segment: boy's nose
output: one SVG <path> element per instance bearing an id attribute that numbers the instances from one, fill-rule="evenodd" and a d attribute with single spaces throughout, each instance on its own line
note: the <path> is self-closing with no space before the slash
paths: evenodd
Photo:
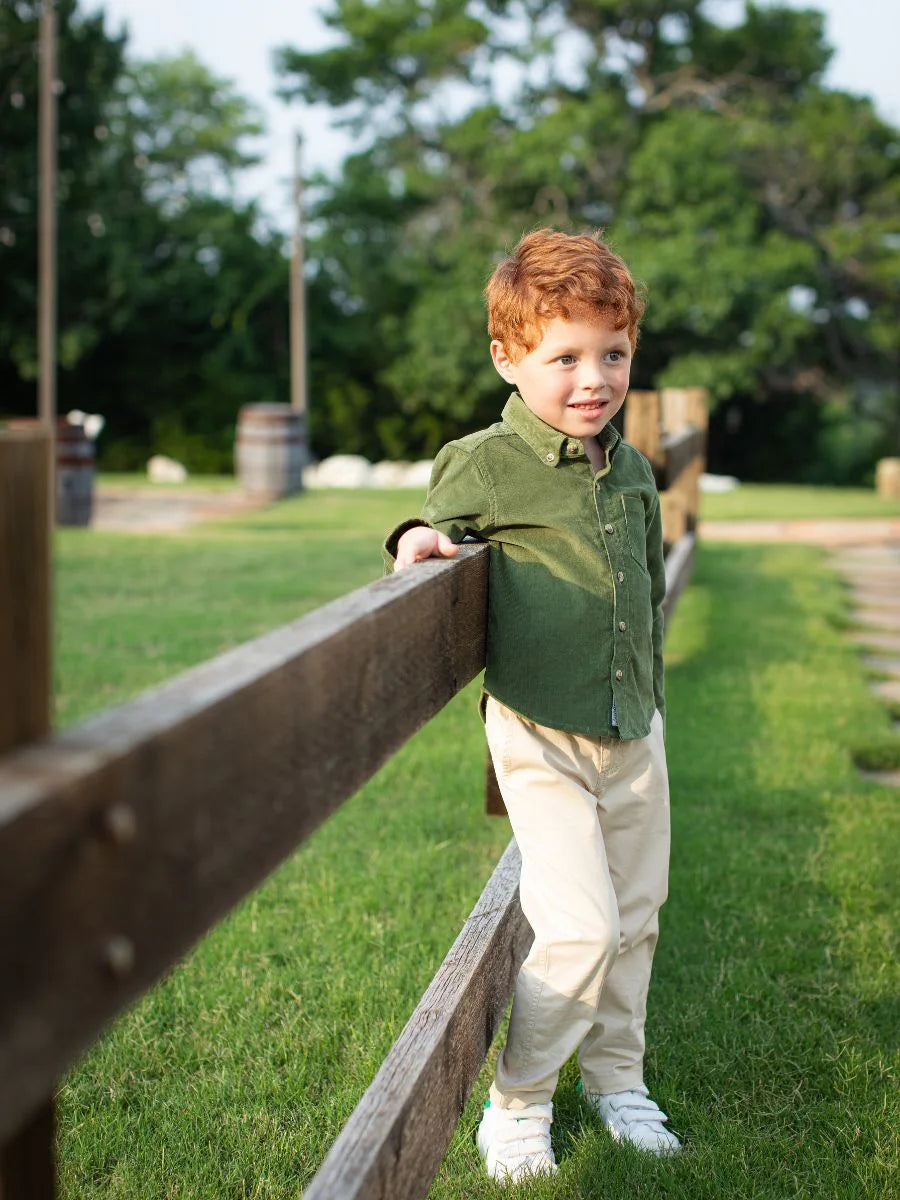
<path id="1" fill-rule="evenodd" d="M 586 390 L 595 390 L 603 386 L 605 382 L 605 376 L 600 363 L 592 362 L 588 360 L 584 360 L 582 364 L 582 370 L 580 374 L 579 382 L 581 387 Z"/>

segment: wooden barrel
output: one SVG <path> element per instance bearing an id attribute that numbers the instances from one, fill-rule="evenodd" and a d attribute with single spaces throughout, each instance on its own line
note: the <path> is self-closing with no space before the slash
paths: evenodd
<path id="1" fill-rule="evenodd" d="M 95 464 L 94 444 L 81 427 L 62 419 L 57 423 L 57 440 L 56 453 L 57 471 L 56 494 L 56 514 L 57 524 L 63 526 L 89 526 L 92 517 Z"/>
<path id="2" fill-rule="evenodd" d="M 884 498 L 900 498 L 900 458 L 886 458 L 879 460 L 876 466 L 876 490 L 878 495 Z"/>
<path id="3" fill-rule="evenodd" d="M 306 454 L 305 431 L 302 416 L 288 404 L 258 403 L 244 406 L 240 409 L 236 432 L 235 455 L 236 474 L 243 490 L 254 495 L 273 499 L 302 491 L 302 469 Z"/>

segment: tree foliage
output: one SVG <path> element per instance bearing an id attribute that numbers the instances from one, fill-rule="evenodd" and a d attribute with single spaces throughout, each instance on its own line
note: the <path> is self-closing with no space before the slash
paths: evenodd
<path id="1" fill-rule="evenodd" d="M 648 287 L 651 300 L 634 380 L 638 385 L 697 384 L 708 387 L 717 405 L 712 444 L 720 465 L 760 477 L 855 478 L 900 441 L 896 343 L 900 242 L 891 228 L 899 187 L 900 134 L 879 118 L 869 100 L 824 89 L 821 77 L 830 57 L 820 12 L 748 5 L 739 24 L 726 28 L 712 21 L 699 0 L 335 0 L 325 18 L 339 39 L 330 49 L 309 55 L 285 47 L 279 55 L 284 94 L 326 103 L 357 133 L 361 146 L 334 179 L 319 179 L 312 244 L 314 391 L 320 443 L 374 454 L 433 452 L 444 439 L 494 419 L 503 391 L 487 363 L 480 292 L 493 259 L 528 229 L 544 223 L 575 230 L 599 225 Z"/>
<path id="2" fill-rule="evenodd" d="M 103 15 L 82 16 L 74 0 L 58 0 L 59 46 L 59 407 L 103 412 L 108 420 L 100 451 L 108 466 L 137 467 L 155 450 L 177 455 L 196 469 L 222 469 L 230 466 L 236 412 L 242 403 L 287 396 L 287 265 L 280 237 L 264 229 L 257 208 L 234 198 L 234 174 L 255 160 L 244 144 L 262 128 L 257 113 L 223 80 L 217 78 L 190 54 L 151 62 L 128 61 L 123 40 L 106 32 Z M 37 52 L 40 0 L 20 0 L 0 7 L 0 257 L 6 301 L 0 314 L 0 388 L 5 412 L 34 412 L 37 206 Z"/>
<path id="3" fill-rule="evenodd" d="M 634 375 L 634 385 L 702 384 L 717 403 L 711 431 L 713 467 L 757 478 L 863 480 L 876 458 L 900 446 L 898 371 L 900 133 L 878 117 L 869 100 L 826 89 L 821 81 L 830 57 L 819 12 L 747 4 L 740 21 L 727 27 L 711 19 L 704 0 L 329 0 L 334 45 L 317 53 L 279 52 L 283 95 L 332 105 L 336 119 L 356 132 L 356 148 L 334 176 L 309 180 L 313 204 L 307 253 L 312 438 L 314 451 L 409 457 L 433 453 L 444 440 L 494 420 L 505 391 L 488 362 L 480 291 L 495 259 L 527 230 L 545 224 L 572 230 L 601 227 L 648 288 L 650 304 Z M 236 199 L 234 179 L 250 162 L 260 114 L 191 54 L 145 63 L 129 61 L 124 38 L 109 34 L 102 15 L 83 16 L 74 0 L 59 0 L 59 403 L 106 414 L 106 465 L 137 466 L 156 449 L 185 458 L 196 470 L 229 465 L 236 410 L 245 402 L 286 398 L 288 273 L 282 237 L 265 228 L 256 206 Z M 0 9 L 0 263 L 5 289 L 0 321 L 0 405 L 5 412 L 33 412 L 36 368 L 37 54 L 40 0 L 8 0 Z"/>

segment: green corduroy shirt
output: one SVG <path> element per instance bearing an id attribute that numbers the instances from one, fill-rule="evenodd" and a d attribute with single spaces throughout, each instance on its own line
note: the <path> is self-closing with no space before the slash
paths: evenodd
<path id="1" fill-rule="evenodd" d="M 665 718 L 662 605 L 666 587 L 659 497 L 648 461 L 608 424 L 598 438 L 606 453 L 606 467 L 594 472 L 581 442 L 547 425 L 513 392 L 497 424 L 447 444 L 436 458 L 422 517 L 405 522 L 390 534 L 385 544 L 386 563 L 391 567 L 399 538 L 406 529 L 425 524 L 445 533 L 456 543 L 470 536 L 491 545 L 484 691 L 534 722 L 575 733 L 631 739 L 648 736 L 655 708 Z"/>

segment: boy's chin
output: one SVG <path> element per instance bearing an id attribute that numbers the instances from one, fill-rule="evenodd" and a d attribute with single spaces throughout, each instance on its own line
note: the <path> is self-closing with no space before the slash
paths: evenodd
<path id="1" fill-rule="evenodd" d="M 589 436 L 600 432 L 615 413 L 609 404 L 594 408 L 575 410 L 570 410 L 566 415 L 564 432 L 571 436 Z"/>

